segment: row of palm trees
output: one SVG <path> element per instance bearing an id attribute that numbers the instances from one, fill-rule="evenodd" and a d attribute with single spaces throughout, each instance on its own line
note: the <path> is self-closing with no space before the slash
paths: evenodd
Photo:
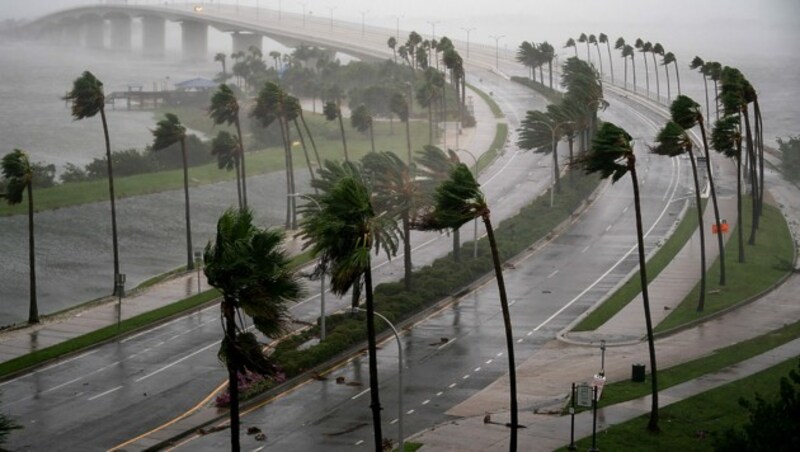
<path id="1" fill-rule="evenodd" d="M 552 91 L 553 87 L 552 64 L 555 57 L 555 50 L 553 46 L 546 41 L 537 44 L 532 41 L 523 41 L 518 48 L 515 58 L 517 62 L 521 63 L 529 69 L 529 78 L 535 81 L 535 69 L 539 69 L 540 82 L 544 87 L 543 65 L 548 64 L 549 80 L 549 86 Z"/>

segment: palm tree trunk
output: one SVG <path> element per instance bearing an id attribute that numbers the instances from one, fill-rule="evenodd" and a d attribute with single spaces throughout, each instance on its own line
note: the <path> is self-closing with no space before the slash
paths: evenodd
<path id="1" fill-rule="evenodd" d="M 741 137 L 737 137 L 737 155 L 736 159 L 737 171 L 737 223 L 739 255 L 739 263 L 745 263 L 744 238 L 743 211 L 742 194 L 742 154 Z"/>
<path id="2" fill-rule="evenodd" d="M 343 145 L 345 160 L 347 162 L 349 162 L 348 148 L 347 147 L 346 138 L 341 110 L 337 103 L 337 114 L 339 121 L 341 136 Z"/>
<path id="3" fill-rule="evenodd" d="M 757 99 L 754 102 L 754 115 L 756 123 L 756 134 L 757 146 L 759 161 L 759 170 L 760 174 L 759 181 L 760 184 L 759 193 L 758 213 L 759 223 L 760 225 L 760 218 L 763 210 L 764 188 L 764 153 L 763 130 L 763 123 L 759 105 Z"/>
<path id="4" fill-rule="evenodd" d="M 744 105 L 743 110 L 743 114 L 745 122 L 746 141 L 748 157 L 750 162 L 749 170 L 750 176 L 751 193 L 752 203 L 752 218 L 750 234 L 748 241 L 748 245 L 755 245 L 756 239 L 756 231 L 758 228 L 758 209 L 759 189 L 757 175 L 755 152 L 753 146 L 753 140 L 751 127 L 748 106 Z"/>
<path id="5" fill-rule="evenodd" d="M 575 54 L 575 58 L 579 58 L 578 57 L 577 45 L 573 46 L 573 47 Z"/>
<path id="6" fill-rule="evenodd" d="M 651 54 L 654 66 L 654 73 L 656 77 L 657 97 L 657 101 L 660 102 L 660 78 L 658 74 L 656 57 L 654 52 L 651 52 Z"/>
<path id="7" fill-rule="evenodd" d="M 704 116 L 705 119 L 706 117 L 710 118 L 709 103 L 709 97 L 707 79 L 705 75 L 703 75 L 704 85 L 705 94 L 706 108 L 706 112 Z M 707 122 L 707 124 L 709 124 L 710 125 L 711 124 Z"/>
<path id="8" fill-rule="evenodd" d="M 433 117 L 432 108 L 433 102 L 431 99 L 429 102 L 428 108 L 429 130 L 429 145 L 433 145 Z"/>
<path id="9" fill-rule="evenodd" d="M 627 66 L 628 68 L 627 61 L 627 57 L 623 57 L 624 61 L 624 87 L 627 91 Z"/>
<path id="10" fill-rule="evenodd" d="M 598 63 L 599 61 L 601 79 L 602 81 L 603 72 L 603 68 L 601 54 L 599 48 L 599 44 L 595 44 L 596 49 L 598 56 Z"/>
<path id="11" fill-rule="evenodd" d="M 303 149 L 305 159 L 307 163 L 308 170 L 310 174 L 310 180 L 313 181 L 315 180 L 315 177 L 312 164 L 308 152 L 306 144 L 297 119 L 294 119 L 293 122 L 299 138 Z"/>
<path id="12" fill-rule="evenodd" d="M 452 230 L 453 234 L 453 257 L 454 261 L 459 262 L 461 259 L 460 233 L 460 228 L 455 228 Z"/>
<path id="13" fill-rule="evenodd" d="M 231 302 L 223 301 L 223 314 L 225 318 L 225 330 L 226 340 L 229 346 L 226 349 L 226 357 L 228 372 L 230 403 L 229 410 L 231 437 L 231 451 L 236 452 L 240 451 L 240 431 L 239 408 L 238 373 L 239 363 L 237 354 L 234 345 L 236 342 L 236 326 L 234 308 Z"/>
<path id="14" fill-rule="evenodd" d="M 560 178 L 560 174 L 558 162 L 557 141 L 553 138 L 552 144 L 553 166 L 553 173 L 554 189 L 556 193 L 561 193 Z"/>
<path id="15" fill-rule="evenodd" d="M 291 229 L 291 200 L 293 199 L 292 194 L 293 194 L 291 181 L 292 175 L 291 160 L 288 143 L 288 138 L 283 123 L 283 119 L 279 116 L 278 123 L 284 148 L 286 177 L 286 187 L 287 193 L 286 206 L 285 229 Z"/>
<path id="16" fill-rule="evenodd" d="M 372 286 L 371 264 L 367 263 L 364 276 L 366 299 L 366 307 L 369 365 L 371 407 L 373 420 L 374 444 L 376 452 L 383 452 L 383 441 L 381 421 L 381 409 L 379 394 L 379 387 L 377 365 L 377 356 L 376 335 L 374 321 L 374 306 Z"/>
<path id="17" fill-rule="evenodd" d="M 549 60 L 548 60 L 549 80 L 549 87 L 552 91 L 553 89 L 553 78 L 552 63 L 552 59 L 551 59 Z"/>
<path id="18" fill-rule="evenodd" d="M 706 168 L 714 212 L 717 229 L 717 239 L 719 251 L 720 275 L 719 285 L 724 286 L 726 283 L 725 260 L 725 249 L 722 236 L 722 229 L 718 205 L 715 186 L 712 171 L 710 155 L 707 142 L 705 125 L 703 123 L 704 119 L 700 118 L 699 124 L 706 158 Z"/>
<path id="19" fill-rule="evenodd" d="M 375 150 L 375 146 L 374 133 L 372 122 L 370 120 L 369 129 L 369 133 L 371 146 L 371 150 L 374 154 Z"/>
<path id="20" fill-rule="evenodd" d="M 409 213 L 406 209 L 402 215 L 403 241 L 404 257 L 403 255 L 404 267 L 404 287 L 406 291 L 411 291 L 412 274 L 411 241 L 410 236 L 411 230 Z"/>
<path id="21" fill-rule="evenodd" d="M 544 86 L 543 71 L 542 63 L 541 65 L 540 63 L 539 68 L 540 82 L 542 86 Z"/>
<path id="22" fill-rule="evenodd" d="M 643 303 L 647 335 L 649 353 L 651 370 L 651 411 L 647 429 L 654 432 L 659 431 L 658 397 L 657 366 L 653 332 L 653 327 L 651 317 L 647 282 L 645 253 L 643 240 L 644 234 L 641 216 L 641 210 L 638 180 L 635 165 L 635 157 L 632 152 L 628 157 L 628 166 L 631 174 L 631 178 L 633 186 L 635 210 L 637 233 L 638 252 Z"/>
<path id="23" fill-rule="evenodd" d="M 39 323 L 38 306 L 37 300 L 36 283 L 35 258 L 35 245 L 34 222 L 34 205 L 32 185 L 32 180 L 27 183 L 28 205 L 28 218 L 29 246 L 29 285 L 30 283 L 29 294 L 30 298 L 28 323 Z"/>
<path id="24" fill-rule="evenodd" d="M 665 67 L 665 72 L 667 84 L 668 97 L 668 101 L 671 101 L 671 91 L 669 75 L 668 68 L 665 64 L 664 69 Z"/>
<path id="25" fill-rule="evenodd" d="M 610 69 L 612 84 L 614 83 L 614 72 L 613 68 L 612 55 L 609 41 L 606 42 L 607 46 L 608 54 Z"/>
<path id="26" fill-rule="evenodd" d="M 590 54 L 590 46 L 588 41 L 586 42 L 587 52 L 587 62 L 590 63 L 591 63 Z"/>
<path id="27" fill-rule="evenodd" d="M 407 154 L 408 164 L 411 164 L 412 160 L 411 144 L 410 125 L 410 118 L 407 118 L 405 122 L 407 149 Z"/>
<path id="28" fill-rule="evenodd" d="M 680 79 L 679 74 L 679 70 L 678 66 L 677 61 L 673 62 L 676 74 L 676 78 L 677 88 L 678 95 L 681 95 Z"/>
<path id="29" fill-rule="evenodd" d="M 633 79 L 633 89 L 634 93 L 637 93 L 637 82 L 636 77 L 635 60 L 634 55 L 631 55 L 631 60 Z"/>
<path id="30" fill-rule="evenodd" d="M 234 159 L 234 164 L 236 176 L 236 180 L 237 196 L 238 206 L 240 210 L 243 208 L 243 204 L 241 184 L 241 164 L 240 159 L 237 155 Z"/>
<path id="31" fill-rule="evenodd" d="M 190 210 L 189 185 L 188 184 L 188 159 L 186 147 L 185 138 L 181 138 L 181 147 L 183 167 L 184 184 L 185 206 L 186 227 L 187 247 L 187 270 L 193 270 L 194 268 L 192 241 L 191 231 Z"/>
<path id="32" fill-rule="evenodd" d="M 720 118 L 719 111 L 719 98 L 718 87 L 718 83 L 715 79 L 714 81 L 715 99 L 715 104 L 716 118 L 717 122 Z"/>
<path id="33" fill-rule="evenodd" d="M 518 416 L 515 360 L 512 328 L 508 302 L 507 297 L 499 254 L 495 239 L 490 217 L 490 213 L 487 208 L 482 216 L 485 226 L 491 250 L 503 316 L 507 350 L 509 371 L 510 413 L 511 435 L 509 446 L 509 451 L 517 451 L 517 446 Z"/>
<path id="34" fill-rule="evenodd" d="M 241 153 L 240 157 L 241 161 L 241 175 L 242 197 L 242 204 L 245 209 L 248 205 L 247 200 L 246 177 L 245 152 L 239 119 L 237 114 L 235 122 Z"/>
<path id="35" fill-rule="evenodd" d="M 116 216 L 114 183 L 112 159 L 111 153 L 110 140 L 105 112 L 104 108 L 101 108 L 100 111 L 104 134 L 106 150 L 107 166 L 109 182 L 109 193 L 111 208 L 112 238 L 113 260 L 114 282 L 112 294 L 117 296 L 117 275 L 120 273 L 119 268 L 118 238 Z"/>
<path id="36" fill-rule="evenodd" d="M 574 137 L 571 133 L 568 137 L 569 157 L 569 163 L 570 165 L 575 162 L 573 149 L 574 147 Z M 571 188 L 574 184 L 574 179 L 572 170 L 568 171 L 569 177 L 569 181 Z"/>
<path id="37" fill-rule="evenodd" d="M 646 95 L 649 99 L 650 90 L 649 92 L 649 69 L 647 61 L 646 55 L 643 51 L 642 54 L 645 65 L 646 85 Z"/>
<path id="38" fill-rule="evenodd" d="M 289 168 L 290 168 L 289 177 L 289 192 L 292 196 L 289 197 L 289 202 L 291 213 L 291 229 L 294 230 L 297 228 L 296 201 L 295 193 L 297 193 L 296 189 L 295 178 L 292 149 L 292 144 L 288 120 L 284 116 L 282 119 L 282 126 L 285 127 L 286 139 L 286 150 Z"/>
<path id="39" fill-rule="evenodd" d="M 321 160 L 315 142 L 308 126 L 305 120 L 301 109 L 299 109 L 299 114 L 301 122 L 303 125 L 310 142 L 311 142 L 312 148 L 314 152 L 318 167 L 321 168 Z"/>
<path id="40" fill-rule="evenodd" d="M 705 237 L 705 232 L 703 220 L 703 207 L 701 201 L 700 190 L 696 162 L 691 144 L 687 145 L 695 188 L 695 200 L 697 208 L 698 222 L 698 227 L 700 239 L 701 269 L 700 291 L 698 304 L 696 309 L 699 313 L 704 311 L 706 288 L 706 260 Z M 718 235 L 721 235 L 722 231 L 718 231 Z"/>

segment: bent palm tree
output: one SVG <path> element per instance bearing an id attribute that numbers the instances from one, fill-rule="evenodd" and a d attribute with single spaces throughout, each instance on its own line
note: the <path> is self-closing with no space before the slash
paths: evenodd
<path id="1" fill-rule="evenodd" d="M 33 181 L 33 170 L 27 154 L 18 148 L 4 156 L 0 162 L 3 177 L 6 181 L 6 193 L 0 195 L 5 198 L 10 205 L 21 204 L 24 194 L 27 190 L 28 204 L 29 288 L 29 312 L 28 323 L 38 323 L 39 321 L 36 286 L 35 257 L 34 212 L 34 205 L 32 185 Z"/>
<path id="2" fill-rule="evenodd" d="M 631 46 L 626 44 L 622 51 L 622 55 L 625 59 L 625 57 L 630 57 L 631 61 L 632 70 L 633 78 L 633 90 L 635 94 L 637 91 L 636 70 L 635 65 L 634 52 L 634 48 Z"/>
<path id="3" fill-rule="evenodd" d="M 236 179 L 238 206 L 241 210 L 243 207 L 243 203 L 240 179 L 240 155 L 241 151 L 239 141 L 232 135 L 225 131 L 220 131 L 213 141 L 212 139 L 211 150 L 212 155 L 216 156 L 218 168 L 228 170 L 226 171 L 235 170 L 236 174 Z"/>
<path id="4" fill-rule="evenodd" d="M 179 142 L 182 157 L 184 189 L 187 255 L 187 270 L 194 269 L 191 229 L 190 200 L 189 196 L 188 173 L 188 159 L 186 145 L 186 129 L 180 122 L 177 116 L 171 113 L 166 113 L 165 118 L 157 123 L 157 128 L 151 131 L 154 137 L 154 141 L 152 147 L 153 151 L 160 151 L 170 147 Z"/>
<path id="5" fill-rule="evenodd" d="M 712 132 L 711 141 L 713 148 L 727 157 L 734 159 L 737 167 L 737 224 L 739 252 L 738 257 L 739 263 L 745 263 L 744 238 L 744 228 L 741 226 L 743 217 L 742 192 L 742 140 L 740 126 L 741 119 L 738 114 L 734 114 L 725 116 L 716 122 Z"/>
<path id="6" fill-rule="evenodd" d="M 347 146 L 347 142 L 343 122 L 341 110 L 339 103 L 334 101 L 329 101 L 324 104 L 323 111 L 325 118 L 329 121 L 333 121 L 338 119 L 340 127 L 340 132 L 343 145 L 345 161 L 349 161 L 348 151 Z"/>
<path id="7" fill-rule="evenodd" d="M 318 259 L 315 273 L 330 276 L 331 291 L 338 295 L 343 295 L 363 279 L 366 302 L 366 314 L 369 360 L 370 391 L 375 451 L 381 452 L 382 448 L 381 410 L 377 366 L 377 351 L 374 320 L 374 306 L 370 252 L 374 249 L 378 251 L 385 250 L 389 256 L 397 250 L 396 223 L 389 215 L 374 208 L 373 194 L 364 179 L 356 174 L 347 174 L 338 179 L 316 198 L 320 205 L 320 209 L 312 209 L 303 218 L 301 225 L 306 247 L 310 247 L 312 256 Z"/>
<path id="8" fill-rule="evenodd" d="M 574 49 L 576 58 L 578 57 L 577 52 L 577 48 L 575 40 L 573 38 L 569 38 L 566 42 L 564 46 L 564 48 L 572 47 Z"/>
<path id="9" fill-rule="evenodd" d="M 612 177 L 612 181 L 616 182 L 627 173 L 630 173 L 633 189 L 637 235 L 640 277 L 651 369 L 651 411 L 648 426 L 649 431 L 659 431 L 657 367 L 652 323 L 647 285 L 645 254 L 643 239 L 644 234 L 641 216 L 641 208 L 635 156 L 631 136 L 623 129 L 610 122 L 604 122 L 594 139 L 592 151 L 581 160 L 587 173 L 599 172 L 603 178 Z"/>
<path id="10" fill-rule="evenodd" d="M 642 53 L 642 57 L 644 61 L 645 66 L 646 86 L 646 96 L 649 97 L 649 72 L 647 60 L 646 55 L 647 50 L 645 48 L 645 42 L 641 38 L 637 38 L 635 42 L 634 47 Z"/>
<path id="11" fill-rule="evenodd" d="M 373 129 L 373 119 L 369 111 L 365 105 L 362 104 L 351 112 L 351 126 L 362 133 L 368 132 L 370 138 L 371 150 L 374 154 L 375 150 L 375 145 Z"/>
<path id="12" fill-rule="evenodd" d="M 590 45 L 587 35 L 585 33 L 581 33 L 578 39 L 577 38 L 577 42 L 586 44 L 587 54 L 587 62 L 591 62 L 590 55 L 590 49 L 589 45 Z"/>
<path id="13" fill-rule="evenodd" d="M 590 34 L 588 38 L 588 44 L 594 44 L 594 47 L 595 45 L 598 56 L 598 60 L 600 68 L 600 75 L 602 78 L 603 72 L 602 58 L 600 53 L 598 41 L 595 35 L 594 34 Z"/>
<path id="14" fill-rule="evenodd" d="M 440 183 L 447 179 L 454 166 L 460 162 L 458 155 L 452 150 L 448 149 L 447 153 L 435 146 L 423 146 L 423 151 L 417 151 L 417 156 L 415 162 L 424 193 L 431 197 Z M 452 229 L 453 237 L 453 257 L 455 261 L 460 261 L 461 253 L 461 248 L 460 229 Z M 477 251 L 477 240 L 473 245 L 476 255 Z"/>
<path id="15" fill-rule="evenodd" d="M 614 74 L 610 42 L 607 35 L 601 32 L 598 36 L 598 43 L 605 43 L 607 47 L 608 57 L 612 82 L 613 85 L 614 81 Z"/>
<path id="16" fill-rule="evenodd" d="M 508 302 L 499 253 L 490 216 L 489 205 L 476 180 L 466 165 L 458 163 L 451 172 L 449 179 L 445 181 L 437 188 L 435 196 L 435 208 L 422 218 L 418 226 L 421 229 L 443 230 L 449 228 L 459 228 L 466 223 L 476 218 L 481 218 L 484 223 L 492 255 L 503 317 L 508 358 L 510 399 L 511 435 L 509 446 L 510 451 L 517 451 L 518 415 L 515 362 L 512 327 Z"/>
<path id="17" fill-rule="evenodd" d="M 624 88 L 627 89 L 627 57 L 625 49 L 626 45 L 624 38 L 620 37 L 615 43 L 615 49 L 620 50 L 621 55 L 624 61 Z"/>
<path id="18" fill-rule="evenodd" d="M 210 285 L 218 289 L 222 294 L 221 309 L 224 320 L 224 337 L 221 345 L 220 356 L 227 367 L 230 402 L 231 450 L 239 451 L 239 413 L 238 374 L 250 371 L 265 375 L 273 374 L 276 370 L 263 353 L 255 335 L 236 323 L 236 318 L 243 313 L 251 317 L 256 328 L 267 337 L 276 338 L 284 331 L 289 317 L 287 304 L 299 300 L 302 296 L 302 287 L 298 278 L 290 268 L 290 259 L 282 247 L 283 235 L 280 231 L 263 229 L 254 226 L 251 212 L 247 209 L 239 210 L 228 209 L 218 220 L 216 238 L 208 243 L 204 251 L 205 273 Z"/>
<path id="19" fill-rule="evenodd" d="M 654 71 L 656 78 L 657 97 L 657 101 L 661 102 L 660 93 L 660 78 L 658 70 L 658 66 L 656 58 L 656 55 L 663 55 L 664 51 L 663 46 L 659 43 L 655 43 L 650 47 L 650 51 L 653 63 Z"/>
<path id="20" fill-rule="evenodd" d="M 246 169 L 244 148 L 239 116 L 240 107 L 237 99 L 231 88 L 226 84 L 221 84 L 218 89 L 213 95 L 211 99 L 211 104 L 209 108 L 209 115 L 216 125 L 224 123 L 228 125 L 235 125 L 238 139 L 239 150 L 237 172 L 237 179 L 241 170 L 241 180 L 240 178 L 242 198 L 241 205 L 247 209 Z"/>
<path id="21" fill-rule="evenodd" d="M 405 124 L 406 133 L 407 155 L 407 161 L 410 165 L 412 158 L 411 151 L 410 120 L 409 103 L 404 94 L 400 92 L 395 92 L 390 99 L 390 111 L 399 117 L 398 118 Z"/>
<path id="22" fill-rule="evenodd" d="M 71 112 L 74 119 L 78 120 L 93 117 L 100 112 L 105 142 L 111 213 L 114 283 L 113 295 L 117 294 L 117 286 L 116 282 L 119 274 L 119 262 L 118 239 L 116 216 L 114 184 L 113 170 L 109 132 L 104 108 L 105 104 L 105 98 L 103 90 L 103 83 L 99 80 L 89 71 L 85 71 L 82 75 L 74 81 L 72 89 L 63 99 L 71 102 Z"/>

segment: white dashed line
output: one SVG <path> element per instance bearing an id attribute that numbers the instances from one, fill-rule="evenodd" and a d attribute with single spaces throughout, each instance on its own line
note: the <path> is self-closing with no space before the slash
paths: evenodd
<path id="1" fill-rule="evenodd" d="M 605 232 L 608 232 L 612 227 L 612 225 L 608 225 L 605 229 Z"/>
<path id="2" fill-rule="evenodd" d="M 530 336 L 534 333 L 531 331 L 530 331 L 526 334 L 526 336 Z"/>
<path id="3" fill-rule="evenodd" d="M 443 393 L 444 392 L 440 391 L 436 393 L 437 398 L 438 397 L 442 395 Z"/>
<path id="4" fill-rule="evenodd" d="M 413 413 L 416 411 L 413 409 L 410 410 L 405 413 L 408 415 L 414 414 Z"/>
<path id="5" fill-rule="evenodd" d="M 358 446 L 364 443 L 364 440 L 360 440 L 356 442 L 355 445 Z"/>
<path id="6" fill-rule="evenodd" d="M 428 405 L 426 404 L 430 403 L 430 399 L 424 401 L 420 404 L 424 405 Z"/>
<path id="7" fill-rule="evenodd" d="M 474 369 L 474 372 L 479 372 L 481 369 L 481 367 L 478 367 Z"/>
<path id="8" fill-rule="evenodd" d="M 469 378 L 470 376 L 470 374 L 467 374 L 463 376 L 462 379 L 465 380 Z"/>
<path id="9" fill-rule="evenodd" d="M 452 383 L 447 387 L 451 389 L 455 387 L 456 385 L 456 383 Z"/>
<path id="10" fill-rule="evenodd" d="M 446 347 L 450 345 L 458 339 L 456 338 L 452 338 L 454 339 L 449 340 L 445 343 L 438 347 L 437 346 L 437 350 L 441 350 Z"/>
<path id="11" fill-rule="evenodd" d="M 153 376 L 178 364 L 200 353 L 204 352 L 210 348 L 218 346 L 218 342 L 214 342 L 194 352 L 167 365 L 162 367 L 157 370 L 135 380 L 135 382 L 139 382 Z"/>
<path id="12" fill-rule="evenodd" d="M 517 342 L 519 343 L 522 343 L 524 339 L 523 338 L 520 338 L 520 340 L 519 338 Z"/>
<path id="13" fill-rule="evenodd" d="M 498 357 L 502 357 L 503 356 L 503 352 L 498 352 L 496 356 Z"/>
<path id="14" fill-rule="evenodd" d="M 585 253 L 590 249 L 591 245 L 588 245 L 584 248 L 583 248 L 581 252 L 582 254 Z"/>
<path id="15" fill-rule="evenodd" d="M 622 212 L 625 213 L 629 210 L 629 206 L 626 206 L 623 210 Z"/>
<path id="16" fill-rule="evenodd" d="M 88 397 L 88 401 L 92 401 L 99 398 L 114 392 L 122 388 L 123 386 L 122 387 L 121 385 L 89 398 Z"/>
<path id="17" fill-rule="evenodd" d="M 396 418 L 394 419 L 390 422 L 390 425 L 396 424 L 399 420 Z"/>
<path id="18" fill-rule="evenodd" d="M 371 390 L 369 388 L 351 397 L 351 400 L 354 400 L 367 393 Z"/>
<path id="19" fill-rule="evenodd" d="M 488 359 L 485 363 L 486 365 L 487 363 L 487 365 L 492 363 L 493 361 L 493 359 Z"/>
<path id="20" fill-rule="evenodd" d="M 554 271 L 549 275 L 548 274 L 547 279 L 551 278 L 556 275 L 559 271 L 558 269 Z"/>

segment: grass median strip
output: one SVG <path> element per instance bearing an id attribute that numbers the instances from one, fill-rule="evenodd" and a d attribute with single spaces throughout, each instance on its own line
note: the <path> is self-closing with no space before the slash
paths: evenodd
<path id="1" fill-rule="evenodd" d="M 480 96 L 489 106 L 495 118 L 504 118 L 505 116 L 499 106 L 490 95 L 481 90 L 477 88 L 473 85 L 468 83 L 467 86 L 469 88 Z"/>

